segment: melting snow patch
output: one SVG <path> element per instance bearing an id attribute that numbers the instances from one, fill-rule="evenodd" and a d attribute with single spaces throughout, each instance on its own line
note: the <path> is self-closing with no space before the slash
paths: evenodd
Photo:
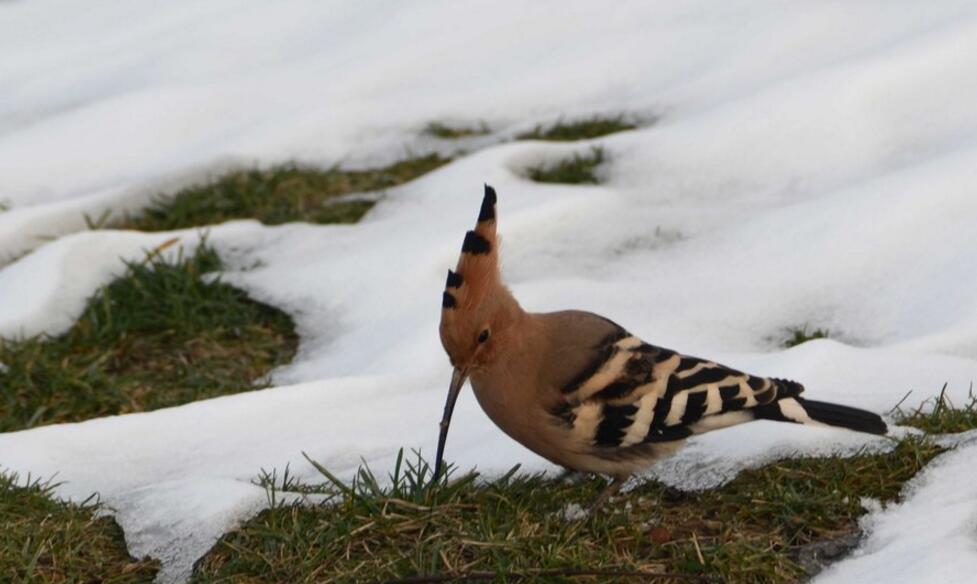
<path id="1" fill-rule="evenodd" d="M 266 494 L 263 488 L 245 482 L 223 479 L 195 479 L 170 481 L 132 490 L 113 497 L 111 503 L 116 518 L 125 534 L 130 553 L 137 558 L 148 556 L 162 560 L 162 567 L 157 577 L 158 583 L 181 582 L 189 578 L 194 562 L 215 544 L 221 535 L 232 529 L 264 508 L 266 504 Z M 180 508 L 182 513 L 172 513 L 173 508 Z"/>
<path id="2" fill-rule="evenodd" d="M 576 503 L 570 503 L 563 508 L 562 513 L 562 517 L 567 521 L 578 521 L 586 519 L 589 514 L 582 506 Z"/>
<path id="3" fill-rule="evenodd" d="M 916 477 L 907 485 L 905 502 L 882 509 L 874 509 L 863 523 L 870 535 L 852 557 L 829 568 L 815 581 L 820 584 L 859 582 L 891 582 L 906 583 L 933 582 L 966 584 L 972 582 L 977 570 L 977 555 L 974 551 L 977 529 L 977 445 L 969 444 L 938 456 Z"/>
<path id="4" fill-rule="evenodd" d="M 741 471 L 748 468 L 757 468 L 781 459 L 802 456 L 844 456 L 885 452 L 893 449 L 893 442 L 886 438 L 863 435 L 838 429 L 819 428 L 760 421 L 702 435 L 691 439 L 685 447 L 670 457 L 661 460 L 652 467 L 645 476 L 682 490 L 695 491 L 718 487 L 733 479 Z"/>

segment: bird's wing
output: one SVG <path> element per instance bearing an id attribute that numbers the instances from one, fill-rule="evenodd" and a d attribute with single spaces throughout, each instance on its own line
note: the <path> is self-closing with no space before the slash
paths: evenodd
<path id="1" fill-rule="evenodd" d="M 753 376 L 707 360 L 681 355 L 673 351 L 646 343 L 623 331 L 603 339 L 593 350 L 593 359 L 571 381 L 561 388 L 562 400 L 551 412 L 582 442 L 597 447 L 621 448 L 646 443 L 680 440 L 694 434 L 755 419 L 751 410 L 782 398 L 798 396 L 804 387 L 793 381 Z"/>

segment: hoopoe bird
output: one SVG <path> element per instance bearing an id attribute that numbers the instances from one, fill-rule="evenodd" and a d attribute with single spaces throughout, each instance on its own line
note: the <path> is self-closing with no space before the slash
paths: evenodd
<path id="1" fill-rule="evenodd" d="M 454 368 L 442 419 L 434 475 L 440 478 L 445 445 L 454 405 L 467 379 L 481 408 L 502 431 L 535 453 L 568 470 L 610 475 L 614 479 L 594 503 L 594 509 L 619 489 L 630 476 L 680 447 L 689 436 L 755 420 L 770 420 L 818 426 L 833 426 L 874 434 L 885 434 L 888 428 L 879 415 L 851 407 L 801 398 L 804 387 L 795 381 L 751 375 L 706 359 L 682 355 L 669 349 L 647 343 L 614 322 L 596 314 L 574 310 L 545 313 L 526 313 L 501 280 L 495 190 L 487 185 L 475 228 L 466 233 L 456 270 L 449 270 L 442 302 L 440 338 Z"/>

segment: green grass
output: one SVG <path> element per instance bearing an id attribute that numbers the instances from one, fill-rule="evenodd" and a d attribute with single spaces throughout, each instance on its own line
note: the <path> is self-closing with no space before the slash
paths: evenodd
<path id="1" fill-rule="evenodd" d="M 518 135 L 515 139 L 524 140 L 569 141 L 591 139 L 623 131 L 632 130 L 638 127 L 636 123 L 629 121 L 622 115 L 608 117 L 604 116 L 594 116 L 589 118 L 572 121 L 559 120 L 555 123 L 546 127 L 538 125 L 531 131 Z"/>
<path id="2" fill-rule="evenodd" d="M 160 197 L 139 216 L 114 223 L 112 227 L 150 231 L 170 230 L 212 225 L 235 219 L 256 219 L 268 225 L 299 221 L 321 224 L 336 223 L 356 223 L 376 202 L 371 200 L 350 200 L 340 197 L 355 193 L 385 189 L 410 181 L 447 163 L 449 159 L 431 153 L 426 156 L 408 158 L 382 168 L 352 171 L 334 167 L 325 170 L 295 165 L 280 166 L 265 170 L 252 169 L 231 172 L 208 184 L 189 187 L 171 196 Z"/>
<path id="3" fill-rule="evenodd" d="M 947 395 L 946 383 L 938 396 L 925 400 L 916 407 L 908 410 L 902 408 L 902 402 L 896 406 L 893 411 L 898 424 L 917 428 L 929 434 L 959 433 L 977 428 L 977 399 L 971 386 L 966 402 L 959 406 L 953 403 Z"/>
<path id="4" fill-rule="evenodd" d="M 432 122 L 427 125 L 424 130 L 424 134 L 441 139 L 450 140 L 487 135 L 491 133 L 489 126 L 482 120 L 477 126 L 453 125 L 440 122 Z"/>
<path id="5" fill-rule="evenodd" d="M 829 338 L 830 330 L 818 328 L 809 331 L 807 323 L 800 327 L 791 327 L 786 330 L 788 336 L 782 343 L 783 348 L 791 348 L 811 340 Z"/>
<path id="6" fill-rule="evenodd" d="M 514 472 L 487 484 L 480 484 L 473 474 L 429 488 L 430 468 L 419 457 L 410 464 L 399 462 L 391 477 L 392 486 L 382 487 L 367 468 L 348 486 L 320 467 L 326 481 L 314 489 L 329 494 L 329 503 L 311 506 L 278 503 L 221 540 L 197 566 L 195 583 L 242 582 L 394 581 L 405 578 L 464 578 L 522 582 L 577 581 L 614 581 L 632 581 L 641 574 L 675 574 L 676 578 L 659 581 L 793 582 L 805 575 L 795 558 L 811 543 L 855 533 L 863 496 L 887 502 L 897 500 L 902 485 L 941 449 L 917 438 L 906 438 L 889 454 L 836 458 L 787 460 L 743 473 L 723 487 L 698 493 L 683 493 L 652 482 L 611 500 L 598 514 L 585 520 L 567 521 L 562 513 L 569 502 L 587 506 L 606 483 L 596 478 L 577 485 Z M 278 488 L 307 491 L 311 488 L 287 479 L 277 482 Z"/>
<path id="7" fill-rule="evenodd" d="M 601 147 L 597 146 L 592 148 L 588 154 L 574 153 L 572 157 L 564 159 L 554 164 L 543 164 L 526 169 L 527 177 L 534 182 L 547 183 L 574 184 L 597 184 L 601 181 L 595 173 L 598 167 L 606 161 L 605 150 Z"/>
<path id="8" fill-rule="evenodd" d="M 94 497 L 81 504 L 62 503 L 51 497 L 52 483 L 29 478 L 26 485 L 19 484 L 17 475 L 0 472 L 0 576 L 0 580 L 13 584 L 83 582 L 98 582 L 108 584 L 146 583 L 152 581 L 159 567 L 157 561 L 133 559 L 127 552 L 121 529 L 112 518 L 97 515 L 100 505 Z"/>
<path id="9" fill-rule="evenodd" d="M 125 274 L 91 297 L 83 313 L 71 330 L 57 337 L 37 337 L 21 340 L 0 340 L 0 433 L 52 423 L 71 422 L 109 415 L 150 410 L 261 387 L 271 369 L 289 361 L 295 353 L 298 341 L 291 318 L 281 311 L 249 299 L 244 292 L 210 276 L 221 268 L 221 260 L 213 249 L 204 243 L 193 256 L 167 261 L 158 253 L 151 253 L 145 261 L 129 263 Z"/>

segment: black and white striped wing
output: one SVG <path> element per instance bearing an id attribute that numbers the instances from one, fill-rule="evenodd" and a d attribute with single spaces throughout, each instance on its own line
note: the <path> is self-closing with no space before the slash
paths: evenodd
<path id="1" fill-rule="evenodd" d="M 561 391 L 566 401 L 553 411 L 581 442 L 598 447 L 622 448 L 640 444 L 681 440 L 694 434 L 751 420 L 754 416 L 751 410 L 785 397 L 797 396 L 804 389 L 800 384 L 790 381 L 752 376 L 711 361 L 681 355 L 673 351 L 648 344 L 622 331 L 603 340 L 595 349 L 593 361 Z"/>

